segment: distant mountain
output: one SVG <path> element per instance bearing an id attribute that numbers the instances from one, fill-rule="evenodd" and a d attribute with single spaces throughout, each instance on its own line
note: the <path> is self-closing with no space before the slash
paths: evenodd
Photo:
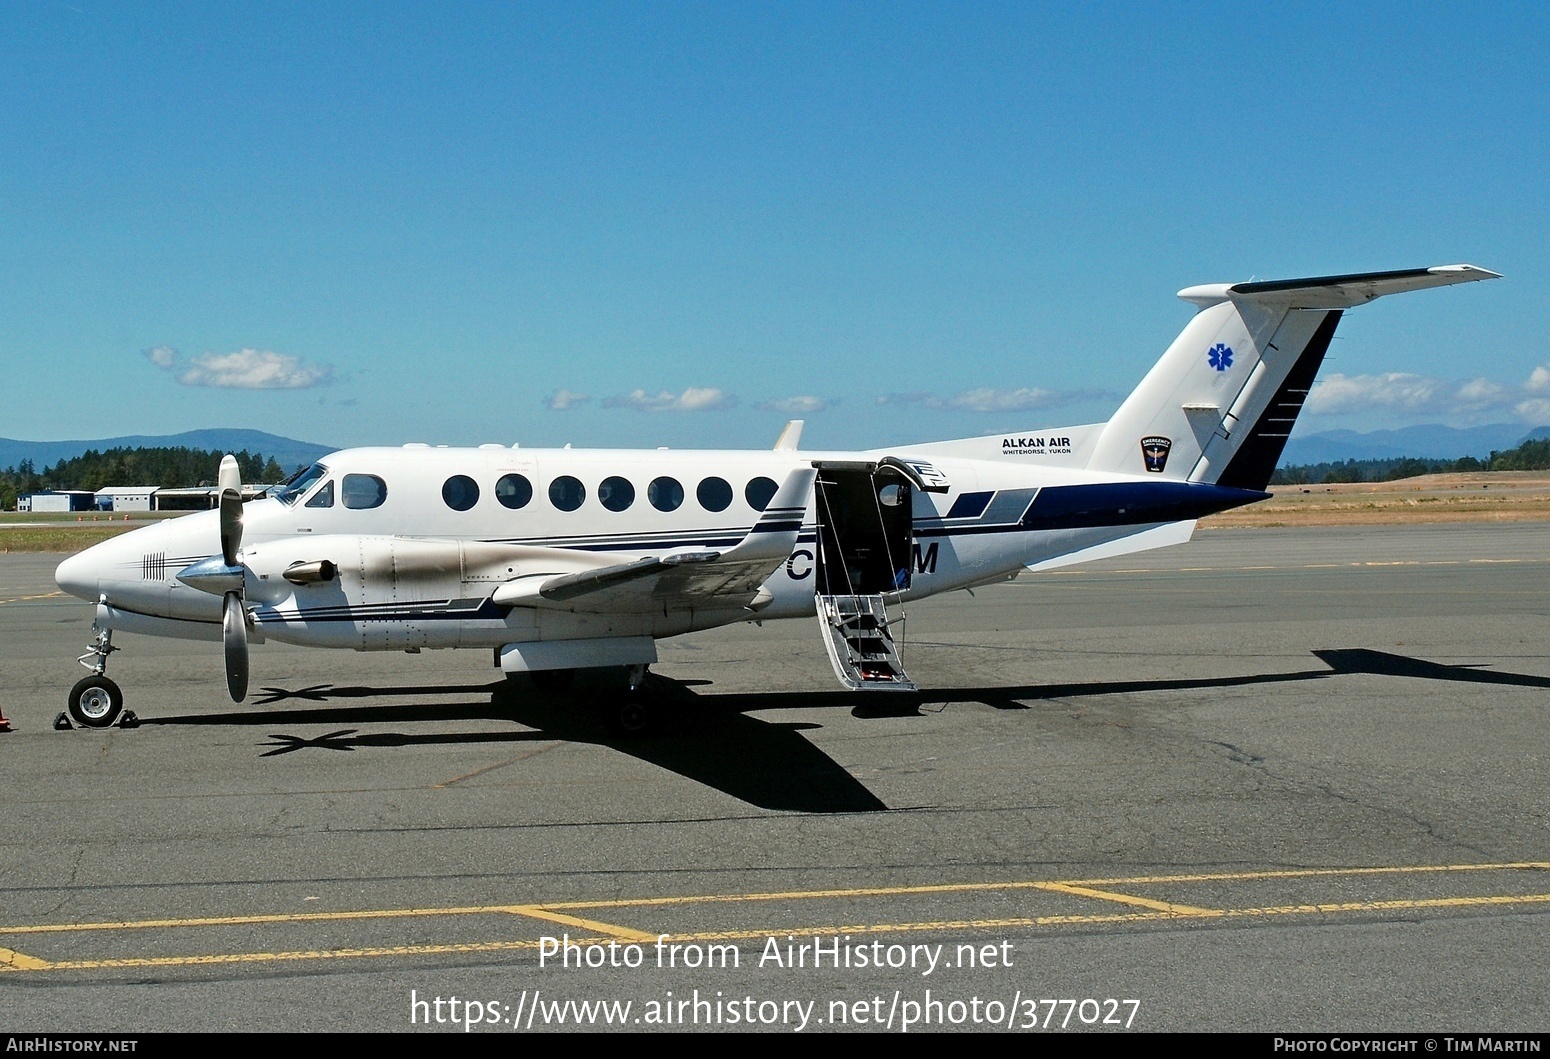
<path id="1" fill-rule="evenodd" d="M 1279 463 L 1283 465 L 1304 465 L 1356 459 L 1391 459 L 1409 457 L 1453 460 L 1464 456 L 1487 457 L 1491 451 L 1513 449 L 1526 440 L 1550 436 L 1550 427 L 1540 427 L 1529 430 L 1518 424 L 1494 424 L 1466 429 L 1429 425 L 1362 433 L 1350 430 L 1333 430 L 1291 438 Z"/>
<path id="2" fill-rule="evenodd" d="M 37 472 L 61 460 L 74 458 L 89 450 L 101 451 L 119 448 L 183 447 L 207 451 L 237 452 L 243 450 L 274 458 L 288 474 L 300 467 L 308 465 L 338 448 L 281 437 L 260 431 L 239 429 L 204 429 L 166 436 L 128 436 L 94 440 L 48 441 L 26 441 L 0 438 L 0 469 L 14 468 L 24 460 L 31 459 Z"/>

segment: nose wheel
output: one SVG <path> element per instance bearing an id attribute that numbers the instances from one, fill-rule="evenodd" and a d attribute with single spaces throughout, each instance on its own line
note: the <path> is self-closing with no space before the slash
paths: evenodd
<path id="1" fill-rule="evenodd" d="M 118 685 L 104 674 L 108 655 L 119 649 L 112 645 L 112 629 L 99 629 L 94 626 L 94 638 L 87 653 L 78 658 L 80 664 L 91 670 L 91 674 L 77 682 L 69 693 L 67 708 L 70 718 L 78 725 L 88 728 L 108 728 L 118 721 L 123 712 L 124 696 Z"/>
<path id="2" fill-rule="evenodd" d="M 106 728 L 112 726 L 123 710 L 123 694 L 118 685 L 104 675 L 97 674 L 84 677 L 71 689 L 67 708 L 71 719 L 82 727 L 93 728 Z"/>

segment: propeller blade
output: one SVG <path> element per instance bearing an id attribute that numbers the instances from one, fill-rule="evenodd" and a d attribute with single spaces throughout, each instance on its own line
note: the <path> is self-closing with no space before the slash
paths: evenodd
<path id="1" fill-rule="evenodd" d="M 218 472 L 218 485 L 221 491 L 220 500 L 220 525 L 222 552 L 227 567 L 236 567 L 242 538 L 242 513 L 240 468 L 234 455 L 228 454 L 222 458 Z"/>
<path id="2" fill-rule="evenodd" d="M 230 490 L 241 493 L 241 484 L 240 469 L 235 456 L 228 454 L 223 457 L 219 466 L 217 484 L 222 492 Z"/>
<path id="3" fill-rule="evenodd" d="M 223 491 L 220 498 L 220 539 L 223 558 L 228 567 L 236 567 L 238 563 L 238 553 L 241 546 L 243 522 L 243 509 L 239 491 L 229 489 Z"/>
<path id="4" fill-rule="evenodd" d="M 238 592 L 229 592 L 224 596 L 223 641 L 228 689 L 233 702 L 242 702 L 247 694 L 249 678 L 249 664 L 244 607 Z"/>

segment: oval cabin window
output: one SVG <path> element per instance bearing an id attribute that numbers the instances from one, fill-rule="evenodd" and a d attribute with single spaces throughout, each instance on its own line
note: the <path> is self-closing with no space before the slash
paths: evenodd
<path id="1" fill-rule="evenodd" d="M 682 505 L 685 495 L 683 487 L 676 479 L 669 477 L 658 477 L 650 483 L 647 490 L 649 501 L 653 507 L 662 512 L 673 512 Z"/>
<path id="2" fill-rule="evenodd" d="M 617 476 L 612 476 L 603 480 L 598 487 L 598 498 L 600 503 L 609 510 L 621 513 L 633 504 L 635 497 L 635 489 L 627 479 Z"/>
<path id="3" fill-rule="evenodd" d="M 765 477 L 757 477 L 750 481 L 745 488 L 745 498 L 750 507 L 758 511 L 764 511 L 778 489 L 777 482 Z"/>
<path id="4" fill-rule="evenodd" d="M 562 476 L 553 480 L 549 487 L 550 502 L 558 509 L 564 511 L 573 511 L 580 507 L 585 498 L 585 487 L 577 478 L 570 476 Z"/>
<path id="5" fill-rule="evenodd" d="M 478 485 L 472 478 L 464 475 L 456 475 L 446 480 L 442 488 L 442 497 L 447 506 L 457 511 L 466 511 L 474 507 L 479 498 L 480 492 Z"/>
<path id="6" fill-rule="evenodd" d="M 731 485 L 724 479 L 717 477 L 711 477 L 703 480 L 699 485 L 697 491 L 697 498 L 701 506 L 709 511 L 718 512 L 725 510 L 731 503 L 733 492 Z"/>
<path id="7" fill-rule="evenodd" d="M 526 506 L 532 499 L 533 489 L 530 481 L 524 475 L 512 473 L 503 476 L 496 482 L 496 498 L 501 505 L 509 509 L 519 509 Z"/>

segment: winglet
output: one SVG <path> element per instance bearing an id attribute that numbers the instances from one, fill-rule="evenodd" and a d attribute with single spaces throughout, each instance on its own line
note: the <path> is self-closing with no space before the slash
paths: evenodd
<path id="1" fill-rule="evenodd" d="M 774 451 L 794 451 L 798 449 L 805 422 L 804 420 L 793 420 L 788 422 L 776 441 L 774 447 Z"/>
<path id="2" fill-rule="evenodd" d="M 785 557 L 796 544 L 811 496 L 817 470 L 810 465 L 793 469 L 772 498 L 746 537 L 724 556 L 727 561 Z"/>

